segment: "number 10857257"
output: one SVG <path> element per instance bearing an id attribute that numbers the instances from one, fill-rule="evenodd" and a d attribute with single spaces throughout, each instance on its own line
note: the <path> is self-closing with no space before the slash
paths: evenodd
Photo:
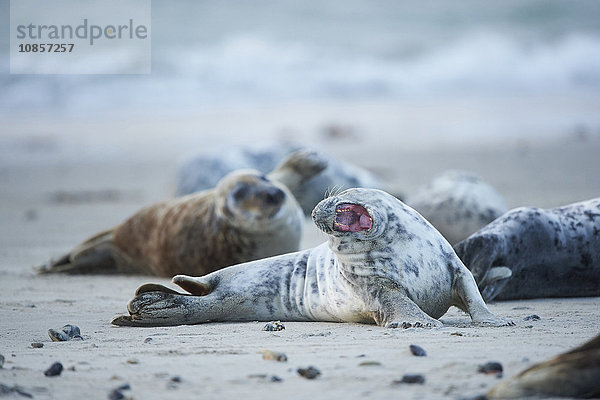
<path id="1" fill-rule="evenodd" d="M 39 52 L 42 53 L 44 52 L 51 53 L 49 52 L 58 53 L 72 52 L 74 45 L 73 43 L 67 44 L 55 44 L 51 43 L 33 44 L 28 43 L 26 44 L 19 44 L 18 46 L 19 50 L 18 51 L 22 53 L 24 52 L 29 53 L 37 53 Z"/>

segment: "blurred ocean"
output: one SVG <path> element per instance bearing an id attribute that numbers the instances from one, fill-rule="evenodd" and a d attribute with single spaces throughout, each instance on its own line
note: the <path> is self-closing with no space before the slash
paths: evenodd
<path id="1" fill-rule="evenodd" d="M 600 0 L 508 0 L 488 2 L 477 0 L 448 1 L 444 0 L 328 0 L 316 2 L 294 0 L 152 1 L 152 74 L 145 75 L 9 75 L 9 1 L 0 0 L 0 48 L 2 56 L 0 79 L 0 110 L 7 113 L 41 110 L 77 115 L 112 110 L 170 113 L 202 107 L 252 103 L 278 104 L 319 100 L 405 100 L 413 98 L 466 96 L 481 97 L 501 95 L 595 95 L 600 93 Z M 88 62 L 129 62 L 127 55 L 108 54 Z"/>

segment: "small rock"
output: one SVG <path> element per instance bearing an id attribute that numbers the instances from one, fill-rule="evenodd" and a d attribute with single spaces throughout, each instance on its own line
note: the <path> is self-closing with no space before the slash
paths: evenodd
<path id="1" fill-rule="evenodd" d="M 284 353 L 276 352 L 268 350 L 262 350 L 261 352 L 263 355 L 263 359 L 266 360 L 271 360 L 281 362 L 285 362 L 288 360 L 286 355 Z"/>
<path id="2" fill-rule="evenodd" d="M 487 362 L 486 364 L 480 365 L 478 367 L 478 371 L 479 373 L 490 374 L 496 374 L 497 377 L 502 377 L 503 368 L 501 364 L 498 362 Z"/>
<path id="3" fill-rule="evenodd" d="M 462 333 L 458 332 L 454 332 L 449 335 L 456 336 L 464 336 Z"/>
<path id="4" fill-rule="evenodd" d="M 78 339 L 83 340 L 83 337 L 81 336 L 79 327 L 69 324 L 64 326 L 60 330 L 48 329 L 48 333 L 53 342 L 64 341 L 68 341 L 72 339 Z"/>
<path id="5" fill-rule="evenodd" d="M 0 368 L 4 368 L 3 367 L 5 361 L 5 358 L 1 353 L 0 356 Z"/>
<path id="6" fill-rule="evenodd" d="M 376 361 L 364 361 L 360 363 L 359 362 L 359 366 L 381 366 L 382 364 L 380 362 Z"/>
<path id="7" fill-rule="evenodd" d="M 252 379 L 266 379 L 267 377 L 267 375 L 265 374 L 251 374 L 247 376 L 249 377 L 247 378 Z"/>
<path id="8" fill-rule="evenodd" d="M 31 347 L 34 348 L 43 348 L 44 346 L 44 344 L 39 342 L 33 342 L 32 344 L 31 342 Z"/>
<path id="9" fill-rule="evenodd" d="M 145 343 L 149 343 L 153 341 L 154 340 L 150 337 L 149 337 L 145 339 L 144 342 Z"/>
<path id="10" fill-rule="evenodd" d="M 525 321 L 537 321 L 541 319 L 538 315 L 534 314 L 528 316 L 523 319 Z"/>
<path id="11" fill-rule="evenodd" d="M 414 356 L 421 357 L 426 356 L 426 351 L 421 347 L 420 346 L 411 344 L 409 347 L 411 352 Z"/>
<path id="12" fill-rule="evenodd" d="M 173 376 L 169 381 L 167 384 L 167 388 L 170 389 L 177 389 L 182 381 L 182 380 L 180 376 Z"/>
<path id="13" fill-rule="evenodd" d="M 129 364 L 138 364 L 139 362 L 140 361 L 134 358 L 131 358 L 126 360 L 126 362 Z"/>
<path id="14" fill-rule="evenodd" d="M 269 376 L 266 374 L 252 374 L 247 376 L 250 379 L 255 379 L 268 381 L 273 382 L 281 382 L 284 380 L 278 376 L 274 375 Z"/>
<path id="15" fill-rule="evenodd" d="M 115 389 L 110 392 L 108 398 L 110 400 L 120 400 L 125 399 L 125 395 L 121 392 L 125 390 L 130 390 L 130 386 L 127 382 L 126 384 L 122 385 Z"/>
<path id="16" fill-rule="evenodd" d="M 59 362 L 54 362 L 44 373 L 45 376 L 50 377 L 58 376 L 62 373 L 63 369 L 63 365 Z"/>
<path id="17" fill-rule="evenodd" d="M 272 321 L 270 322 L 269 322 L 264 326 L 262 330 L 265 331 L 280 331 L 285 329 L 285 326 L 279 321 Z"/>
<path id="18" fill-rule="evenodd" d="M 321 373 L 318 369 L 312 366 L 307 367 L 309 368 L 298 368 L 297 370 L 298 374 L 307 379 L 314 379 L 318 377 Z"/>
<path id="19" fill-rule="evenodd" d="M 402 378 L 401 380 L 394 380 L 393 383 L 396 384 L 424 384 L 425 380 L 424 376 L 420 374 L 405 374 Z"/>

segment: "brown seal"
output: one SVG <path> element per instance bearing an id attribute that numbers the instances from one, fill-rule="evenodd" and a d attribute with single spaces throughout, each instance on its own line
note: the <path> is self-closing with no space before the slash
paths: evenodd
<path id="1" fill-rule="evenodd" d="M 298 250 L 304 222 L 302 210 L 290 191 L 325 168 L 327 163 L 315 152 L 299 151 L 291 155 L 266 177 L 255 170 L 234 171 L 223 178 L 215 188 L 149 206 L 141 210 L 113 229 L 97 234 L 84 242 L 59 259 L 41 268 L 39 272 L 147 274 L 168 277 L 179 274 L 203 275 L 230 265 Z"/>

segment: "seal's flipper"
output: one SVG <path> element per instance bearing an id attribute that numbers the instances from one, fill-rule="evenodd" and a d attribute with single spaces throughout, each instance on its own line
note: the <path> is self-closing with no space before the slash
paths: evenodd
<path id="1" fill-rule="evenodd" d="M 136 290 L 135 295 L 137 296 L 143 293 L 154 292 L 161 292 L 171 294 L 182 295 L 186 295 L 159 284 L 148 283 L 141 286 Z"/>
<path id="2" fill-rule="evenodd" d="M 509 281 L 512 276 L 512 272 L 509 268 L 501 266 L 503 267 L 494 267 L 490 268 L 486 274 L 483 279 L 479 284 L 482 296 L 486 302 L 491 301 L 499 294 Z"/>
<path id="3" fill-rule="evenodd" d="M 206 296 L 194 296 L 177 292 L 158 284 L 148 284 L 140 287 L 136 296 L 126 305 L 130 316 L 124 315 L 113 318 L 111 324 L 121 326 L 164 326 L 189 325 L 223 320 L 223 308 L 233 309 L 239 304 L 228 305 L 226 300 L 219 302 L 208 300 Z M 238 317 L 234 320 L 251 320 L 256 319 L 255 315 L 250 314 L 246 317 Z M 159 289 L 155 291 L 145 291 L 153 288 Z"/>
<path id="4" fill-rule="evenodd" d="M 455 293 L 454 294 L 453 304 L 470 315 L 473 323 L 481 325 L 500 326 L 511 326 L 515 325 L 513 321 L 506 320 L 495 316 L 488 308 L 483 299 L 479 291 L 474 278 L 470 271 L 462 264 L 454 273 L 454 281 L 453 285 Z"/>
<path id="5" fill-rule="evenodd" d="M 85 274 L 103 274 L 134 273 L 141 272 L 130 266 L 133 265 L 118 247 L 114 244 L 114 230 L 112 229 L 100 233 L 88 239 L 57 260 L 38 268 L 37 272 L 41 274 L 50 273 Z"/>
<path id="6" fill-rule="evenodd" d="M 411 300 L 407 296 L 396 290 L 392 289 L 384 293 L 380 293 L 377 302 L 379 303 L 377 307 L 379 311 L 373 313 L 373 317 L 377 325 L 392 328 L 406 328 L 415 327 L 430 328 L 444 326 L 441 322 L 429 316 L 423 311 Z"/>
<path id="7" fill-rule="evenodd" d="M 114 273 L 118 272 L 117 261 L 115 255 L 115 247 L 113 239 L 113 231 L 109 230 L 101 233 L 87 240 L 57 260 L 50 263 L 38 269 L 38 273 L 56 273 L 79 274 L 106 273 Z"/>
<path id="8" fill-rule="evenodd" d="M 192 277 L 184 275 L 178 275 L 172 278 L 172 282 L 176 284 L 193 295 L 198 296 L 203 296 L 207 295 L 213 291 L 214 287 L 205 279 L 201 277 Z"/>
<path id="9" fill-rule="evenodd" d="M 302 184 L 320 173 L 327 168 L 328 162 L 315 151 L 305 149 L 294 152 L 283 160 L 272 172 L 267 175 L 269 179 L 283 184 L 291 190 L 294 190 Z"/>

